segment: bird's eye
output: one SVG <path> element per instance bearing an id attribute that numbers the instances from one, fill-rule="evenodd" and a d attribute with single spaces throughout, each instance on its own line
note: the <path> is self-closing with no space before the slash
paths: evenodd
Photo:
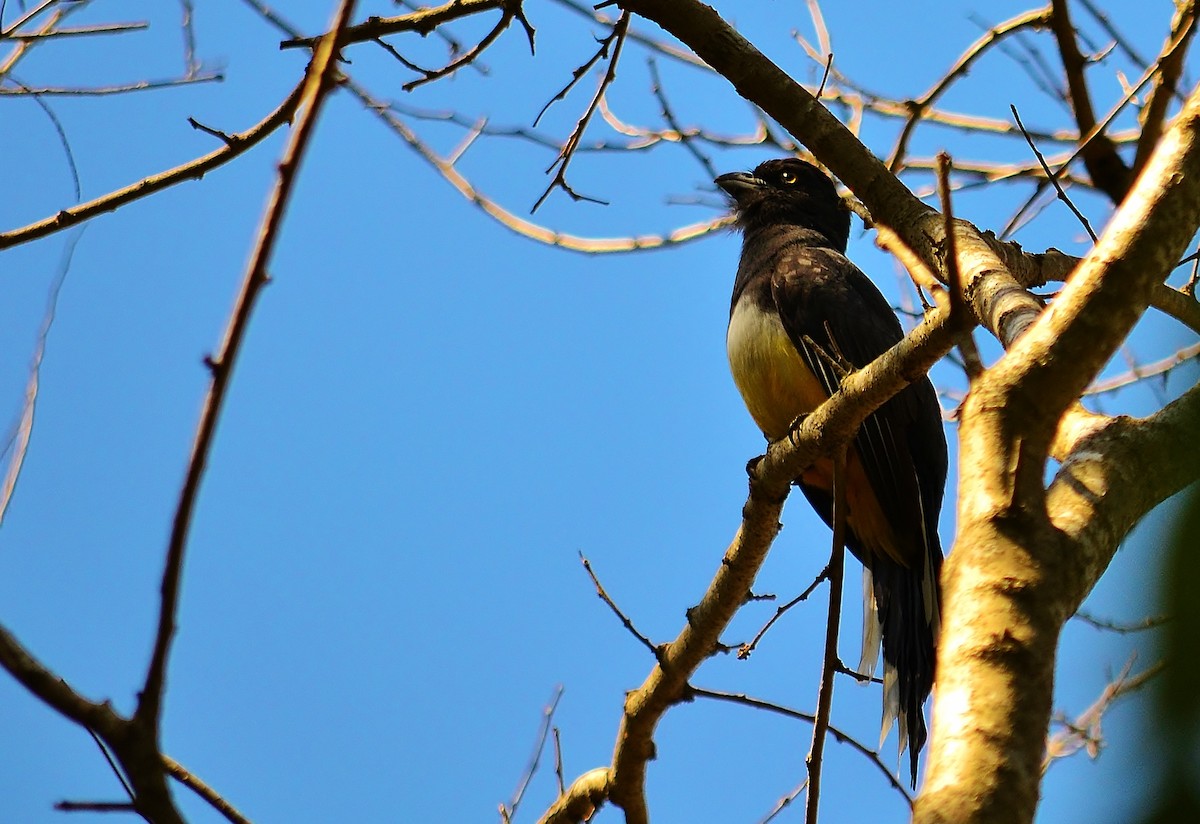
<path id="1" fill-rule="evenodd" d="M 791 171 L 785 170 L 780 173 L 779 178 L 780 182 L 784 184 L 794 184 L 797 180 L 797 175 Z"/>

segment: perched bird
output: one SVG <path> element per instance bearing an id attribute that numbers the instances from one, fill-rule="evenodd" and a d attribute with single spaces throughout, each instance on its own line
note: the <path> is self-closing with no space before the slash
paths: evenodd
<path id="1" fill-rule="evenodd" d="M 733 290 L 726 344 L 733 378 L 754 421 L 771 442 L 786 436 L 795 419 L 814 410 L 840 387 L 840 363 L 860 369 L 902 339 L 902 329 L 891 307 L 871 281 L 845 257 L 851 218 L 832 181 L 819 169 L 797 158 L 765 161 L 753 171 L 721 175 L 714 182 L 729 195 L 744 242 Z M 884 699 L 881 743 L 898 717 L 900 753 L 908 746 L 914 789 L 919 755 L 928 735 L 922 708 L 933 685 L 940 612 L 939 572 L 943 560 L 937 526 L 947 471 L 947 449 L 937 396 L 927 377 L 905 388 L 866 419 L 848 450 L 846 472 L 846 546 L 864 567 L 864 629 L 860 674 L 873 675 L 882 639 Z M 825 457 L 806 469 L 795 481 L 819 515 L 832 527 L 833 481 L 831 460 Z"/>

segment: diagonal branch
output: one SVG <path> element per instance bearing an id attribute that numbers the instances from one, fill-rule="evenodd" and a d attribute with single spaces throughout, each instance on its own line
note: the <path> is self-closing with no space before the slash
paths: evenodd
<path id="1" fill-rule="evenodd" d="M 805 824 L 817 824 L 825 739 L 829 728 L 835 675 L 839 664 L 838 649 L 844 569 L 846 514 L 846 494 L 845 483 L 846 451 L 843 446 L 833 457 L 833 481 L 834 489 L 832 550 L 829 565 L 829 595 L 824 654 L 810 751 L 806 759 L 807 773 L 807 790 L 805 814 Z"/>
<path id="2" fill-rule="evenodd" d="M 174 632 L 183 562 L 192 516 L 216 427 L 239 350 L 249 323 L 255 300 L 267 280 L 267 269 L 299 167 L 312 134 L 324 99 L 335 84 L 338 37 L 350 16 L 355 0 L 342 0 L 331 32 L 322 38 L 306 73 L 299 100 L 301 113 L 279 165 L 277 181 L 269 200 L 242 286 L 219 352 L 208 360 L 211 376 L 210 385 L 203 407 L 171 531 L 161 589 L 162 600 L 153 652 L 138 703 L 132 720 L 156 739 L 169 652 Z"/>
<path id="3" fill-rule="evenodd" d="M 1046 727 L 1050 719 L 1056 650 L 1062 626 L 1101 575 L 1123 537 L 1146 512 L 1200 473 L 1200 455 L 1177 447 L 1195 431 L 1197 388 L 1145 422 L 1091 417 L 1084 426 L 1070 427 L 1064 417 L 1150 304 L 1151 295 L 1175 265 L 1200 222 L 1200 95 L 1197 91 L 1187 103 L 1090 254 L 1079 264 L 1049 312 L 1042 315 L 991 369 L 975 382 L 960 415 L 960 489 L 957 540 L 943 570 L 945 624 L 938 659 L 939 683 L 934 712 L 937 723 L 924 791 L 916 806 L 915 822 L 1029 822 L 1036 810 Z M 1046 459 L 1055 439 L 1063 464 L 1048 492 L 1044 486 Z M 1174 437 L 1174 456 L 1160 438 L 1168 432 Z"/>
<path id="4" fill-rule="evenodd" d="M 639 824 L 648 820 L 645 793 L 646 767 L 654 752 L 653 736 L 659 719 L 675 704 L 687 698 L 689 676 L 719 648 L 719 638 L 745 600 L 779 528 L 779 518 L 792 481 L 819 456 L 826 455 L 849 442 L 867 415 L 914 379 L 922 375 L 952 347 L 956 336 L 947 311 L 935 310 L 900 343 L 865 368 L 847 376 L 838 393 L 812 413 L 791 435 L 769 446 L 766 455 L 749 466 L 750 494 L 743 508 L 743 520 L 702 600 L 687 612 L 687 623 L 675 641 L 659 648 L 659 661 L 641 687 L 628 694 L 611 766 L 586 773 L 589 800 L 594 803 L 599 790 L 624 810 L 627 822 Z M 566 815 L 564 798 L 542 817 L 544 822 L 582 821 Z M 581 797 L 569 790 L 568 798 Z"/>
<path id="5" fill-rule="evenodd" d="M 1167 108 L 1172 98 L 1177 95 L 1177 85 L 1182 75 L 1187 46 L 1196 28 L 1197 7 L 1194 0 L 1178 3 L 1164 51 L 1168 55 L 1160 60 L 1160 71 L 1156 76 L 1148 101 L 1142 110 L 1139 118 L 1142 128 L 1133 165 L 1134 174 L 1139 174 L 1156 146 L 1166 124 Z M 1178 43 L 1177 48 L 1171 48 L 1172 43 Z"/>
<path id="6" fill-rule="evenodd" d="M 1069 94 L 1076 121 L 1081 135 L 1089 133 L 1096 127 L 1097 123 L 1084 70 L 1087 62 L 1079 50 L 1076 38 L 1076 30 L 1070 18 L 1067 0 L 1052 0 L 1053 11 L 1051 24 L 1058 46 L 1068 83 Z M 1108 195 L 1114 203 L 1120 203 L 1131 182 L 1131 172 L 1117 152 L 1112 140 L 1107 135 L 1097 134 L 1082 152 L 1084 163 L 1094 184 Z"/>
<path id="7" fill-rule="evenodd" d="M 480 12 L 505 7 L 507 0 L 451 0 L 441 6 L 420 9 L 408 14 L 391 17 L 372 16 L 362 23 L 346 27 L 339 44 L 343 45 L 374 40 L 387 35 L 405 32 L 415 32 L 422 35 L 426 35 L 445 24 Z M 280 43 L 280 49 L 301 48 L 313 48 L 326 34 L 315 37 L 292 37 Z"/>
<path id="8" fill-rule="evenodd" d="M 20 228 L 0 234 L 0 250 L 46 236 L 155 193 L 185 180 L 202 178 L 205 174 L 244 153 L 283 125 L 291 120 L 300 102 L 303 84 L 295 88 L 281 104 L 261 121 L 244 132 L 228 135 L 224 145 L 210 153 L 170 170 L 146 178 L 128 186 L 79 205 L 64 209 L 52 216 Z"/>
<path id="9" fill-rule="evenodd" d="M 957 80 L 966 75 L 975 61 L 1007 37 L 1028 28 L 1039 29 L 1050 23 L 1051 12 L 1048 7 L 1024 12 L 993 27 L 971 45 L 933 86 L 918 98 L 908 101 L 910 112 L 893 149 L 888 166 L 894 173 L 904 167 L 908 142 L 916 127 L 924 118 L 927 111 L 946 90 Z"/>

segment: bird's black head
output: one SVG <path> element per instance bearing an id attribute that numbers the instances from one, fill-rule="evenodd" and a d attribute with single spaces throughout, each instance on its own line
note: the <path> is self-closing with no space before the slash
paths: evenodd
<path id="1" fill-rule="evenodd" d="M 837 250 L 844 252 L 847 246 L 850 228 L 849 212 L 837 192 L 832 180 L 815 166 L 796 158 L 784 158 L 763 162 L 752 173 L 738 172 L 721 175 L 714 182 L 730 196 L 739 228 L 746 234 L 773 225 L 793 225 L 814 230 L 822 234 Z"/>

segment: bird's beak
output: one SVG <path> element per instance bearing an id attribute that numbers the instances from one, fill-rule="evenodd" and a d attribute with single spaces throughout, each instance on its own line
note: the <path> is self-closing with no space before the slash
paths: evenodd
<path id="1" fill-rule="evenodd" d="M 713 181 L 732 198 L 736 201 L 740 201 L 749 194 L 765 186 L 765 181 L 756 177 L 750 172 L 734 172 L 721 175 Z"/>

